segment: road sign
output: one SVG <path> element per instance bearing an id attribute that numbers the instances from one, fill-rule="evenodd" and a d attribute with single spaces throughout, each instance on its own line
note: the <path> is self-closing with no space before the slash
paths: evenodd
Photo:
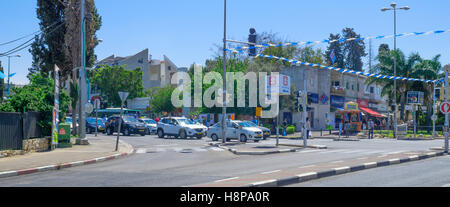
<path id="1" fill-rule="evenodd" d="M 100 107 L 100 103 L 101 103 L 100 99 L 94 99 L 94 107 L 95 109 L 99 109 Z"/>
<path id="2" fill-rule="evenodd" d="M 262 107 L 256 107 L 256 115 L 257 117 L 261 117 L 262 115 Z"/>
<path id="3" fill-rule="evenodd" d="M 440 107 L 441 112 L 444 114 L 449 114 L 450 112 L 450 103 L 448 102 L 443 102 Z"/>
<path id="4" fill-rule="evenodd" d="M 127 99 L 129 93 L 127 92 L 118 92 L 121 99 L 122 103 Z"/>
<path id="5" fill-rule="evenodd" d="M 431 117 L 432 121 L 436 121 L 437 120 L 437 116 L 436 115 L 432 115 Z"/>
<path id="6" fill-rule="evenodd" d="M 424 97 L 424 93 L 419 91 L 408 91 L 407 94 L 407 104 L 423 104 Z"/>
<path id="7" fill-rule="evenodd" d="M 88 114 L 92 113 L 94 108 L 92 104 L 90 103 L 86 103 L 85 107 L 86 109 L 86 113 L 90 113 Z"/>

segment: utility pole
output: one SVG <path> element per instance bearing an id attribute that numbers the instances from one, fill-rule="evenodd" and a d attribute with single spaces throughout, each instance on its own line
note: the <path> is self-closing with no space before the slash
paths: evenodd
<path id="1" fill-rule="evenodd" d="M 86 80 L 85 51 L 85 0 L 81 0 L 81 20 L 80 24 L 81 28 L 80 38 L 81 42 L 81 48 L 80 46 L 81 52 L 80 51 L 81 59 L 81 64 L 79 82 L 80 89 L 79 112 L 79 139 L 81 139 L 85 142 L 87 142 L 87 140 L 85 140 L 86 136 L 86 109 L 87 97 Z"/>
<path id="2" fill-rule="evenodd" d="M 433 83 L 433 110 L 432 108 L 433 112 L 432 119 L 433 123 L 433 127 L 432 138 L 436 137 L 435 136 L 435 125 L 436 117 L 435 113 L 436 109 L 436 97 L 435 93 L 436 89 L 436 83 Z"/>
<path id="3" fill-rule="evenodd" d="M 222 101 L 223 105 L 222 110 L 222 143 L 225 143 L 226 141 L 226 96 L 226 0 L 224 0 L 224 25 L 223 44 L 223 73 L 222 77 L 223 81 L 223 97 Z"/>
<path id="4" fill-rule="evenodd" d="M 446 113 L 445 116 L 445 127 L 444 125 L 445 133 L 445 153 L 449 154 L 448 153 L 449 146 L 448 137 L 448 129 L 449 125 L 448 118 L 448 113 Z M 450 68 L 450 66 L 446 66 L 444 67 L 445 75 L 444 80 L 445 86 L 445 90 L 444 88 L 445 94 L 445 102 L 449 101 L 448 100 L 447 96 L 448 90 L 447 92 L 448 84 L 448 71 Z"/>
<path id="5" fill-rule="evenodd" d="M 307 110 L 307 99 L 308 95 L 307 90 L 307 83 L 306 72 L 306 68 L 304 68 L 303 71 L 303 79 L 304 83 L 303 92 L 303 128 L 303 136 L 304 148 L 308 147 L 307 146 L 307 133 L 306 128 Z"/>

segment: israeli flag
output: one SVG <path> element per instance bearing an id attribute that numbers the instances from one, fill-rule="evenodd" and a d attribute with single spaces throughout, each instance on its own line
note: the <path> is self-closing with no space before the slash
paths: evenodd
<path id="1" fill-rule="evenodd" d="M 336 58 L 334 50 L 332 50 L 330 54 L 331 65 L 332 64 L 334 64 Z"/>

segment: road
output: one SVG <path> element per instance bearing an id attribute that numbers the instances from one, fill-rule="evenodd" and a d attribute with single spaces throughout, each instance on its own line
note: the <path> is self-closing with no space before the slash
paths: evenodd
<path id="1" fill-rule="evenodd" d="M 443 156 L 430 159 L 390 166 L 380 168 L 376 168 L 357 172 L 315 180 L 298 184 L 287 186 L 290 187 L 450 187 L 450 156 Z"/>
<path id="2" fill-rule="evenodd" d="M 408 151 L 427 150 L 431 147 L 442 146 L 443 140 L 423 141 L 399 141 L 386 139 L 364 140 L 354 142 L 346 141 L 334 141 L 327 139 L 320 139 L 308 140 L 308 144 L 328 145 L 328 149 L 321 150 L 308 148 L 292 153 L 285 153 L 265 155 L 235 155 L 219 148 L 208 146 L 209 138 L 184 140 L 176 139 L 161 139 L 154 135 L 121 137 L 122 140 L 134 146 L 136 150 L 135 154 L 128 157 L 95 164 L 53 171 L 0 179 L 0 186 L 162 186 L 187 186 L 247 175 L 263 173 L 268 173 L 282 169 L 328 162 L 338 162 L 344 159 L 354 159 L 371 156 L 380 156 Z M 274 144 L 275 140 L 271 139 L 258 143 L 248 143 L 249 145 Z M 280 143 L 293 143 L 302 144 L 301 140 L 280 140 Z M 116 136 L 108 136 L 113 140 Z"/>

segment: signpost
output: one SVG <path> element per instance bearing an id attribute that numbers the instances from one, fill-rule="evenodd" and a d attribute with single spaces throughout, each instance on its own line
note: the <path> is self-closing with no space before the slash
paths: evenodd
<path id="1" fill-rule="evenodd" d="M 444 80 L 445 86 L 444 84 L 445 90 L 445 102 L 443 103 L 441 105 L 441 110 L 444 109 L 444 111 L 448 110 L 450 107 L 448 107 L 448 96 L 447 98 L 448 92 L 448 71 L 450 68 L 449 64 L 444 67 L 445 75 Z M 445 113 L 444 133 L 445 135 L 445 153 L 449 154 L 448 153 L 449 144 L 448 141 L 448 125 L 449 127 L 448 118 L 448 113 Z M 444 106 L 444 103 L 445 103 L 446 106 Z"/>
<path id="2" fill-rule="evenodd" d="M 416 111 L 418 106 L 423 104 L 424 97 L 424 93 L 420 91 L 408 91 L 407 94 L 407 104 L 410 104 L 412 108 L 412 112 L 414 121 L 414 139 L 416 136 L 416 130 L 417 126 L 416 117 Z"/>
<path id="3" fill-rule="evenodd" d="M 121 99 L 121 105 L 120 116 L 118 128 L 117 134 L 116 145 L 115 151 L 118 151 L 118 146 L 120 133 L 121 127 L 123 107 L 124 103 L 127 98 L 129 94 L 128 92 L 118 92 Z"/>
<path id="4" fill-rule="evenodd" d="M 98 99 L 94 99 L 94 105 L 96 117 L 96 125 L 95 136 L 97 136 L 98 132 L 98 110 L 100 107 L 100 100 Z"/>

